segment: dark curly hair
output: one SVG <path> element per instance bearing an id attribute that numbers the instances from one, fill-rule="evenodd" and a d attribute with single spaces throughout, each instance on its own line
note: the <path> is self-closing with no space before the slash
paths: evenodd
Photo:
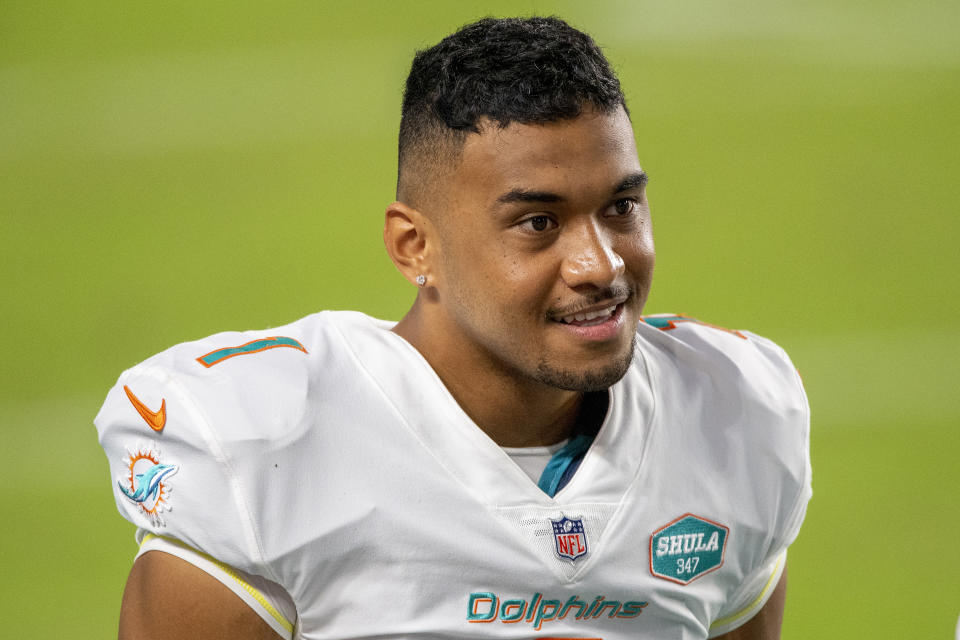
<path id="1" fill-rule="evenodd" d="M 531 17 L 527 18 L 486 18 L 465 26 L 433 46 L 416 54 L 406 82 L 399 136 L 398 199 L 409 199 L 415 187 L 404 183 L 427 180 L 432 172 L 455 163 L 467 134 L 480 132 L 480 120 L 488 119 L 503 128 L 515 121 L 524 124 L 539 124 L 577 117 L 587 105 L 605 114 L 626 106 L 619 81 L 599 47 L 591 37 L 556 17 Z"/>

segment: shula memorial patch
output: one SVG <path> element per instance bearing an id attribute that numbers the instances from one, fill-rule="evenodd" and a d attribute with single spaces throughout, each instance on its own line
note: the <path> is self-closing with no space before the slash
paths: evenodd
<path id="1" fill-rule="evenodd" d="M 722 566 L 724 559 L 725 545 L 729 532 L 729 528 L 718 523 L 688 513 L 670 522 L 653 533 L 650 539 L 650 571 L 654 576 L 685 585 Z"/>

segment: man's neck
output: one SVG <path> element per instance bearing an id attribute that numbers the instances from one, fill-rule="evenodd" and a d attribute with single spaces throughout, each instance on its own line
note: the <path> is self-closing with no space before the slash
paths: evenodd
<path id="1" fill-rule="evenodd" d="M 443 332 L 429 330 L 421 311 L 416 304 L 392 330 L 405 339 L 421 353 L 465 412 L 499 446 L 514 447 L 549 445 L 570 437 L 576 428 L 583 404 L 584 394 L 548 386 L 531 379 L 520 379 L 478 355 L 449 344 Z"/>

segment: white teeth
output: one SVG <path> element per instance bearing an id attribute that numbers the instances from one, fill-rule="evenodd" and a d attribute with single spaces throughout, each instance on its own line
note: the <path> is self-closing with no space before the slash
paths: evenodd
<path id="1" fill-rule="evenodd" d="M 601 318 L 605 319 L 613 314 L 616 309 L 616 305 L 614 305 L 603 309 L 584 313 L 574 314 L 560 318 L 560 321 L 564 323 L 581 322 L 589 321 Z"/>

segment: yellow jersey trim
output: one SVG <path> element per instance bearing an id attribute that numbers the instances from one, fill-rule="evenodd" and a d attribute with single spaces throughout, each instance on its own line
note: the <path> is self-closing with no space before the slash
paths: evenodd
<path id="1" fill-rule="evenodd" d="M 710 626 L 711 629 L 731 623 L 751 613 L 756 606 L 765 599 L 773 583 L 774 577 L 780 575 L 780 568 L 785 556 L 782 554 L 778 557 L 777 562 L 766 583 L 758 596 L 745 607 L 738 612 L 731 615 L 714 621 Z"/>
<path id="2" fill-rule="evenodd" d="M 295 626 L 289 621 L 254 587 L 248 583 L 231 567 L 219 561 L 207 554 L 195 549 L 176 539 L 147 532 L 140 543 L 142 545 L 153 538 L 160 538 L 170 543 L 197 554 L 216 566 L 229 576 L 245 591 L 252 597 L 288 632 L 292 634 Z"/>

